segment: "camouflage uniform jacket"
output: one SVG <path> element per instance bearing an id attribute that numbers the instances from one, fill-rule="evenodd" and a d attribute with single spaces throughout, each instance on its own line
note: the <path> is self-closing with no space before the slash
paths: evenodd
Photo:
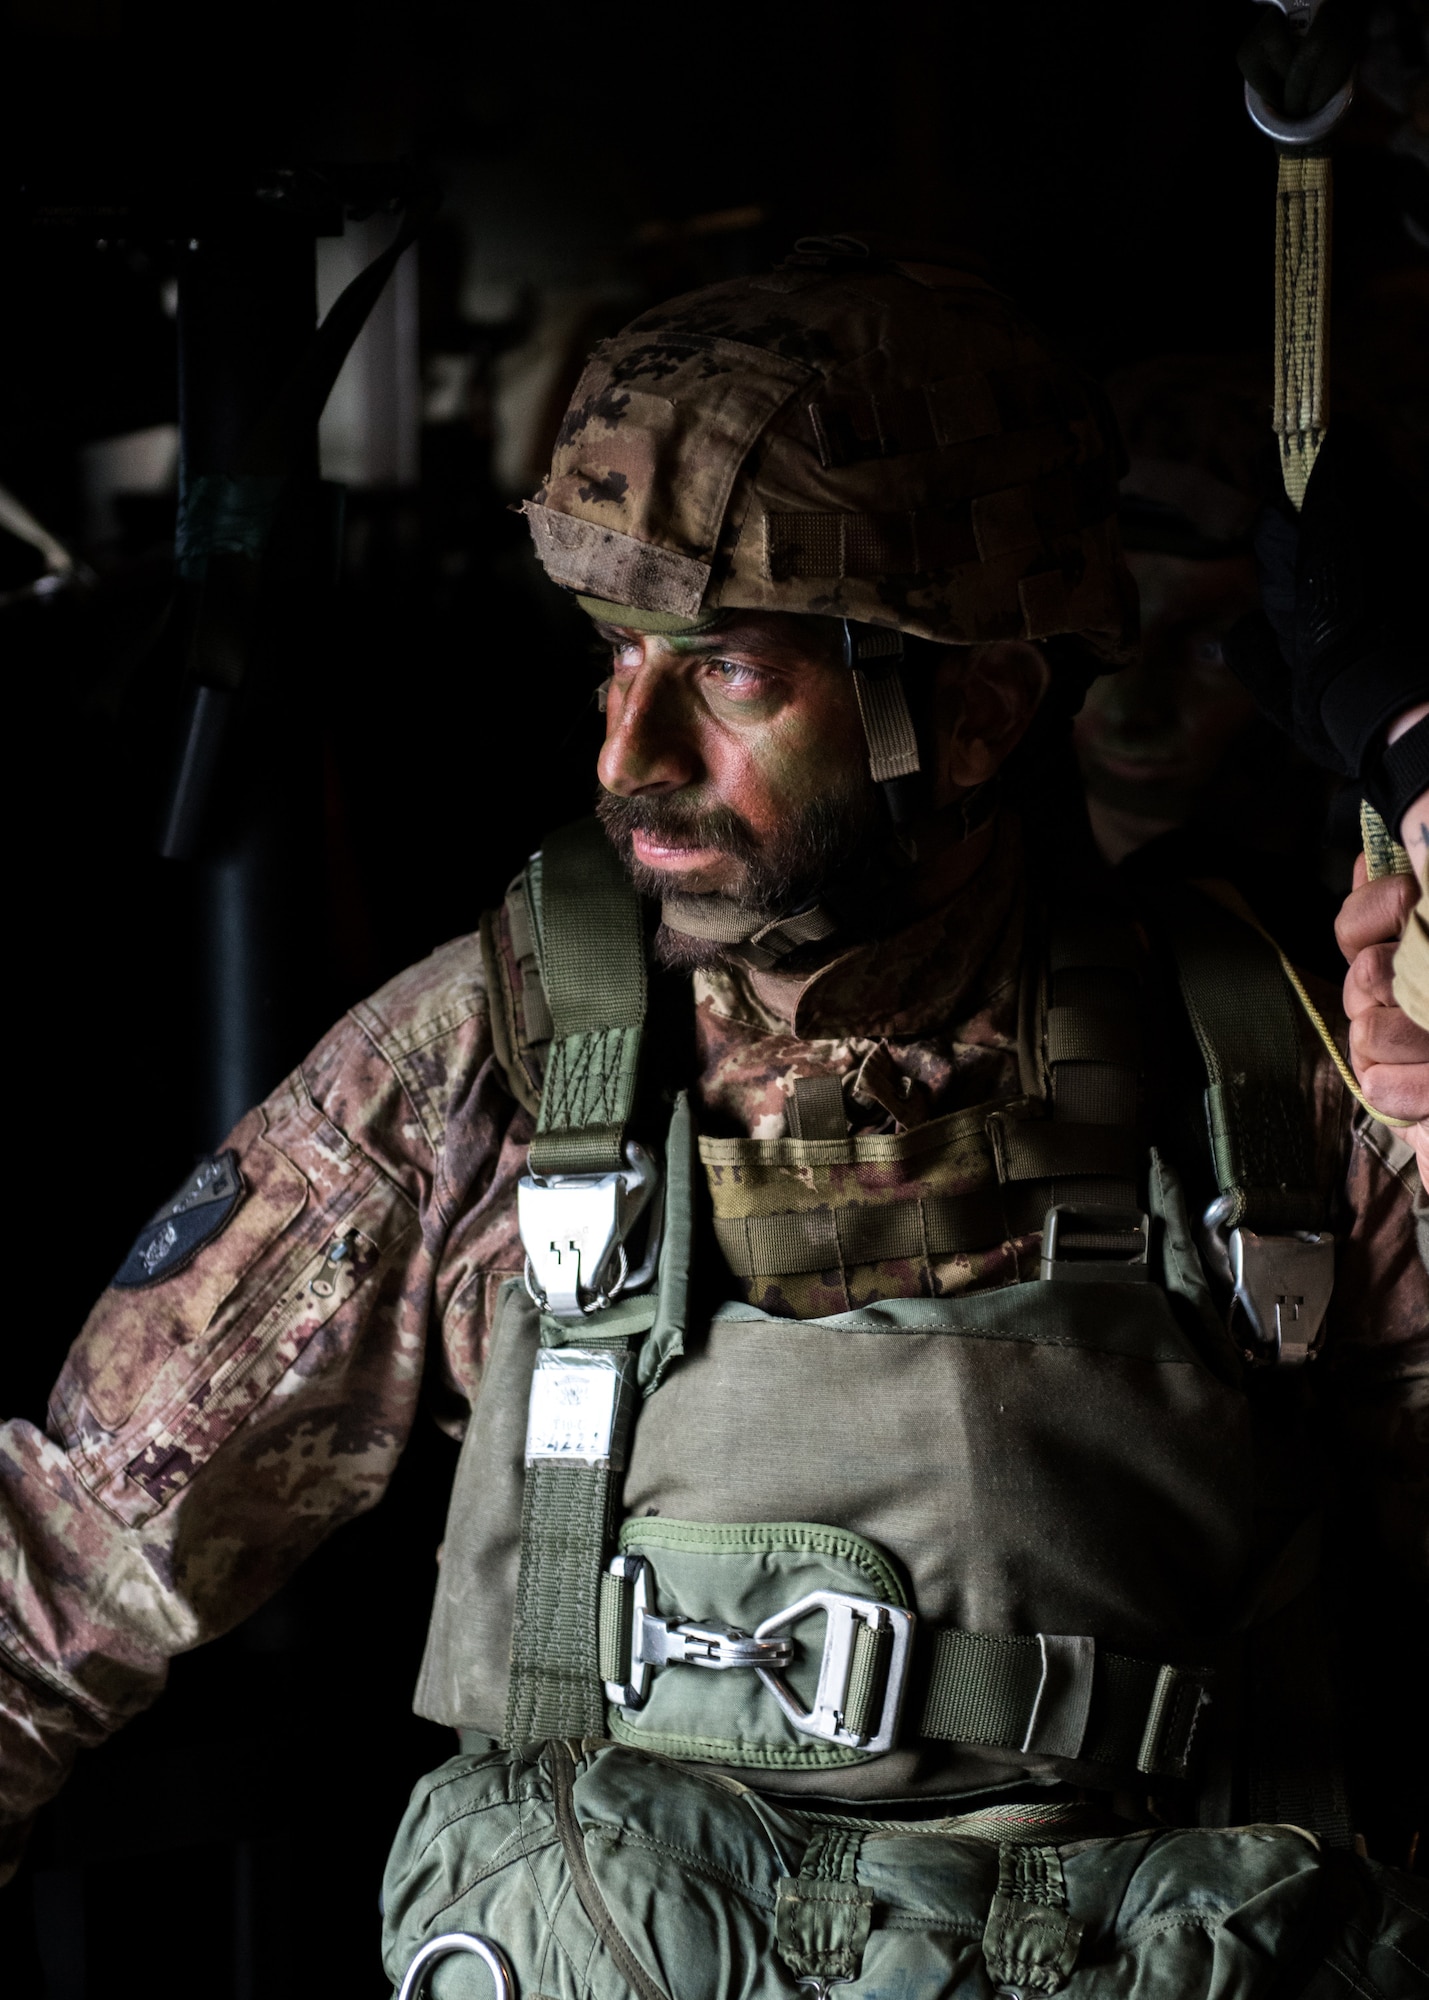
<path id="1" fill-rule="evenodd" d="M 477 1392 L 497 1287 L 522 1267 L 514 1198 L 532 1129 L 496 1058 L 480 940 L 471 935 L 444 946 L 353 1010 L 230 1138 L 245 1192 L 223 1227 L 174 1275 L 102 1296 L 66 1359 L 43 1432 L 21 1421 L 0 1430 L 0 1492 L 8 1518 L 0 1545 L 0 1815 L 15 1829 L 59 1786 L 78 1748 L 98 1741 L 156 1698 L 170 1657 L 230 1628 L 260 1605 L 328 1533 L 378 1500 L 418 1414 L 433 1339 L 448 1390 L 467 1403 Z M 974 881 L 899 937 L 850 951 L 804 982 L 723 972 L 696 976 L 700 1125 L 714 1137 L 777 1135 L 796 1076 L 839 1074 L 855 1129 L 877 1130 L 1019 1093 L 1016 1029 L 1023 900 L 1021 865 L 1006 840 Z M 1320 1139 L 1341 1189 L 1339 1279 L 1319 1388 L 1371 1496 L 1364 1509 L 1402 1578 L 1414 1565 L 1412 1401 L 1429 1323 L 1429 1289 L 1412 1230 L 1413 1166 L 1392 1165 L 1382 1127 L 1349 1127 L 1344 1094 L 1309 1042 L 1304 1066 Z M 1036 1238 L 933 1274 L 939 1289 L 1014 1282 Z M 498 976 L 516 982 L 516 955 L 504 915 L 492 927 Z M 784 1309 L 837 1312 L 851 1300 L 826 1287 Z M 930 1274 L 883 1269 L 882 1291 L 920 1290 Z"/>

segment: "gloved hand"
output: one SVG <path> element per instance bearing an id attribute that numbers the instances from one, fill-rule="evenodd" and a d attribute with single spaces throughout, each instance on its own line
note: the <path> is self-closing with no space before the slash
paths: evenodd
<path id="1" fill-rule="evenodd" d="M 1397 717 L 1429 695 L 1429 623 L 1422 600 L 1429 522 L 1395 474 L 1354 433 L 1330 434 L 1318 453 L 1298 519 L 1285 502 L 1265 509 L 1256 536 L 1263 610 L 1246 616 L 1226 635 L 1225 658 L 1264 710 L 1316 762 L 1356 781 L 1390 827 L 1397 828 L 1408 801 L 1425 788 L 1423 730 L 1402 738 L 1386 765 L 1384 731 Z"/>

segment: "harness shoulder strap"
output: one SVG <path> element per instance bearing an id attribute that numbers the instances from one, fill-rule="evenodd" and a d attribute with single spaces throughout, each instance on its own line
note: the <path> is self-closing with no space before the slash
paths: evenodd
<path id="1" fill-rule="evenodd" d="M 600 1582 L 617 1507 L 634 1370 L 631 1346 L 654 1312 L 590 1311 L 578 1332 L 541 1351 L 532 1384 L 505 1741 L 602 1734 L 605 1706 L 597 1659 Z M 522 981 L 519 1002 L 508 977 L 501 985 L 510 1033 L 518 1010 L 527 1046 L 543 1028 L 549 1044 L 530 1159 L 531 1175 L 559 1184 L 568 1176 L 617 1178 L 626 1164 L 626 1128 L 633 1110 L 647 994 L 640 901 L 593 818 L 554 833 L 507 898 L 508 926 Z M 561 1322 L 548 1321 L 559 1341 Z"/>
<path id="2" fill-rule="evenodd" d="M 1267 1234 L 1317 1231 L 1323 1227 L 1324 1199 L 1316 1182 L 1309 1105 L 1302 1087 L 1300 1031 L 1289 988 L 1275 953 L 1258 932 L 1201 891 L 1189 887 L 1168 899 L 1164 912 L 1182 995 L 1206 1070 L 1205 1105 L 1222 1225 Z"/>
<path id="3" fill-rule="evenodd" d="M 540 977 L 551 1020 L 551 1037 L 536 1133 L 530 1150 L 531 1170 L 538 1175 L 607 1173 L 621 1168 L 626 1124 L 632 1114 L 647 993 L 643 922 L 639 899 L 596 820 L 589 819 L 556 831 L 543 845 L 535 914 Z"/>

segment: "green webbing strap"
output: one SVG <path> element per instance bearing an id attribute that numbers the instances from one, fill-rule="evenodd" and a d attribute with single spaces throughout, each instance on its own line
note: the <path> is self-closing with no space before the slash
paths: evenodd
<path id="1" fill-rule="evenodd" d="M 1141 1164 L 1141 1148 L 1135 1127 L 1108 1123 L 1016 1122 L 1009 1119 L 1003 1121 L 1005 1174 L 1007 1182 L 1075 1179 L 1085 1177 L 1126 1181 L 1135 1193 L 1136 1175 Z"/>
<path id="2" fill-rule="evenodd" d="M 536 1133 L 530 1148 L 531 1170 L 538 1175 L 611 1172 L 623 1165 L 624 1129 L 633 1106 L 640 1041 L 646 1002 L 646 971 L 640 901 L 597 822 L 592 819 L 561 829 L 542 846 L 541 969 L 553 1030 Z"/>
<path id="3" fill-rule="evenodd" d="M 606 1710 L 600 1663 L 604 1606 L 602 1576 L 618 1510 L 634 1396 L 634 1359 L 624 1338 L 591 1334 L 579 1348 L 542 1349 L 533 1374 L 504 1742 L 510 1748 L 538 1739 L 604 1735 Z"/>
<path id="4" fill-rule="evenodd" d="M 1031 1751 L 1158 1776 L 1184 1777 L 1200 1712 L 1207 1699 L 1209 1672 L 1095 1650 L 1095 1689 L 1089 1682 L 1080 1695 L 1069 1686 L 1056 1713 L 1045 1704 L 1048 1664 L 1038 1637 L 945 1630 L 936 1635 L 932 1666 L 918 1733 L 925 1738 Z"/>
<path id="5" fill-rule="evenodd" d="M 628 1577 L 615 1575 L 607 1572 L 601 1576 L 598 1618 L 598 1671 L 602 1681 L 630 1682 L 631 1677 L 632 1630 L 634 1609 L 634 1584 Z"/>
<path id="6" fill-rule="evenodd" d="M 1170 940 L 1183 996 L 1207 1072 L 1206 1111 L 1218 1188 L 1232 1203 L 1225 1223 L 1271 1234 L 1320 1228 L 1323 1205 L 1314 1181 L 1309 1109 L 1301 1090 L 1299 1023 L 1276 955 L 1256 931 L 1204 895 L 1192 891 L 1177 897 L 1171 909 Z"/>
<path id="7" fill-rule="evenodd" d="M 803 1856 L 798 1877 L 781 1877 L 776 1886 L 776 1947 L 797 1980 L 850 1981 L 858 1978 L 872 1919 L 872 1892 L 856 1883 L 857 1860 L 867 1829 L 826 1826 L 817 1827 Z"/>
<path id="8" fill-rule="evenodd" d="M 600 1626 L 600 1579 L 621 1475 L 606 1468 L 537 1460 L 526 1467 L 521 1530 L 521 1556 L 514 1615 L 509 1689 L 503 1741 L 508 1748 L 545 1738 L 595 1736 L 605 1734 L 605 1696 L 598 1670 Z"/>
<path id="9" fill-rule="evenodd" d="M 983 1950 L 989 1979 L 999 1990 L 1053 1994 L 1062 1986 L 1074 1968 L 1084 1926 L 1070 1917 L 1062 1865 L 1056 1847 L 1017 1842 L 1000 1845 L 998 1882 L 983 1935 Z"/>
<path id="10" fill-rule="evenodd" d="M 843 1714 L 845 1727 L 861 1736 L 873 1736 L 882 1711 L 889 1667 L 892 1658 L 894 1633 L 890 1623 L 875 1628 L 859 1620 L 855 1628 Z"/>

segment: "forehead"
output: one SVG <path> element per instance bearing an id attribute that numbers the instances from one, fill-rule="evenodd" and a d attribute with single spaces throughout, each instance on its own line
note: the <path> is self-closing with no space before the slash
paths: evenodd
<path id="1" fill-rule="evenodd" d="M 581 602 L 602 636 L 641 638 L 653 654 L 665 650 L 682 655 L 727 651 L 756 652 L 825 662 L 839 656 L 839 621 L 830 618 L 753 610 L 728 610 L 700 620 L 680 621 L 652 618 L 650 614 L 617 615 L 624 608 Z"/>

